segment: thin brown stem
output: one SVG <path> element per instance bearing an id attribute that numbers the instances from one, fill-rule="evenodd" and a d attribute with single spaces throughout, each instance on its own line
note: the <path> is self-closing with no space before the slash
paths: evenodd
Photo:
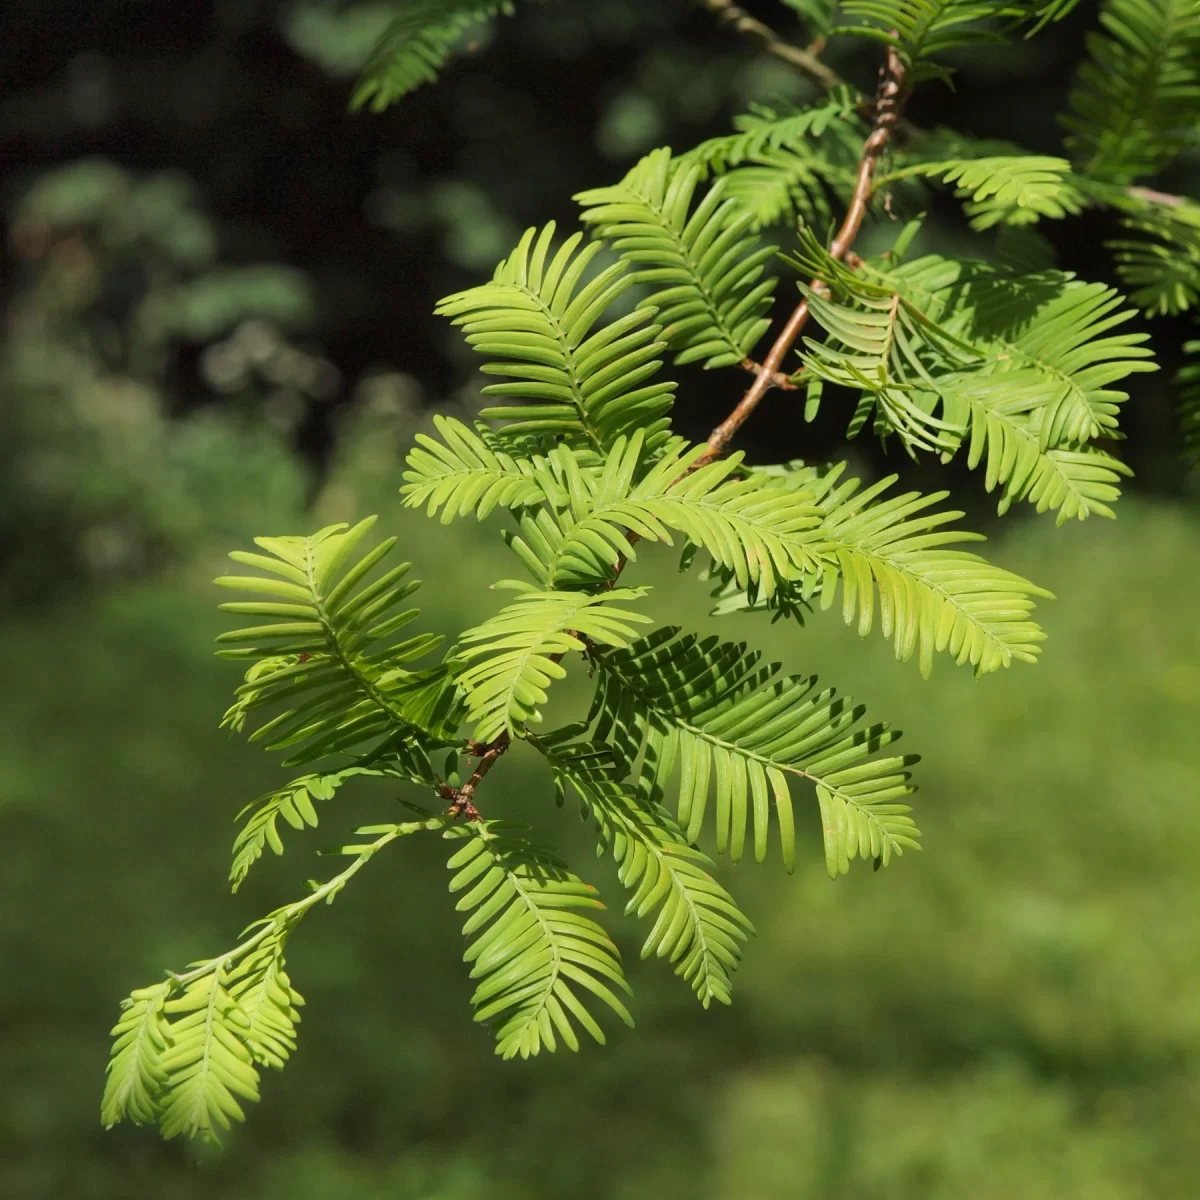
<path id="1" fill-rule="evenodd" d="M 827 92 L 844 83 L 840 76 L 820 60 L 816 53 L 794 45 L 730 0 L 701 0 L 702 5 L 716 16 L 719 22 L 757 43 L 765 52 L 786 62 L 816 85 Z"/>
<path id="2" fill-rule="evenodd" d="M 469 821 L 481 820 L 481 815 L 473 802 L 473 796 L 479 784 L 510 746 L 510 735 L 505 732 L 487 745 L 474 742 L 469 744 L 470 753 L 479 754 L 479 762 L 467 782 L 457 788 L 444 784 L 439 790 L 439 795 L 450 802 L 449 815 L 454 818 L 464 817 Z"/>
<path id="3" fill-rule="evenodd" d="M 827 92 L 847 83 L 841 76 L 821 62 L 819 55 L 825 47 L 825 39 L 819 36 L 805 50 L 792 44 L 762 22 L 753 17 L 731 0 L 700 0 L 701 5 L 714 14 L 718 20 L 757 44 L 764 51 L 786 62 L 817 86 Z M 899 116 L 892 132 L 905 140 L 912 140 L 925 132 Z M 875 115 L 875 102 L 864 98 L 857 108 L 864 118 L 874 121 Z"/>
<path id="4" fill-rule="evenodd" d="M 872 131 L 864 143 L 854 189 L 846 215 L 827 252 L 838 261 L 847 255 L 862 226 L 871 196 L 877 164 L 901 119 L 904 99 L 905 67 L 894 48 L 889 47 L 876 96 Z M 805 299 L 795 309 L 760 366 L 753 382 L 738 404 L 724 421 L 713 430 L 708 440 L 708 452 L 696 463 L 697 468 L 720 456 L 781 374 L 783 361 L 807 322 L 809 315 L 808 303 Z M 813 279 L 810 288 L 820 287 L 821 280 Z"/>

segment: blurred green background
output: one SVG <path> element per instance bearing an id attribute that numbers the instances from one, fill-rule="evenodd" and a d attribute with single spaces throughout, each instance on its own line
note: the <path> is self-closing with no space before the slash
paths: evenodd
<path id="1" fill-rule="evenodd" d="M 295 939 L 291 974 L 307 1000 L 299 1054 L 221 1151 L 97 1125 L 108 1029 L 129 989 L 229 944 L 240 927 L 329 868 L 312 855 L 341 829 L 397 811 L 386 792 L 352 792 L 230 898 L 225 880 L 235 812 L 282 777 L 269 757 L 216 729 L 237 673 L 211 656 L 223 551 L 259 533 L 297 532 L 376 511 L 417 566 L 428 625 L 452 633 L 495 607 L 486 585 L 512 568 L 492 526 L 440 529 L 397 503 L 402 454 L 432 405 L 470 412 L 476 385 L 466 351 L 429 313 L 436 297 L 479 277 L 527 223 L 569 215 L 571 190 L 607 181 L 650 144 L 699 141 L 750 100 L 805 96 L 794 79 L 723 35 L 682 1 L 556 4 L 495 29 L 488 55 L 458 63 L 442 84 L 381 118 L 345 115 L 346 85 L 387 14 L 388 4 L 195 0 L 174 4 L 13 0 L 0 15 L 0 146 L 7 172 L 0 381 L 0 920 L 0 1197 L 456 1200 L 674 1196 L 823 1200 L 1120 1200 L 1197 1194 L 1200 1106 L 1200 738 L 1200 509 L 1174 461 L 1166 376 L 1136 377 L 1127 453 L 1140 475 L 1117 520 L 1057 529 L 1022 513 L 992 524 L 975 479 L 962 481 L 973 522 L 990 530 L 992 556 L 1058 594 L 1041 612 L 1051 637 L 1042 663 L 979 681 L 941 661 L 931 683 L 825 614 L 803 628 L 740 617 L 718 627 L 864 700 L 918 751 L 923 854 L 831 883 L 824 872 L 814 803 L 798 871 L 742 864 L 724 874 L 756 924 L 731 1010 L 705 1013 L 662 963 L 638 964 L 639 928 L 622 918 L 611 864 L 590 862 L 586 831 L 519 749 L 487 784 L 488 813 L 531 814 L 615 904 L 610 923 L 629 963 L 638 1028 L 577 1054 L 503 1065 L 469 1015 L 469 989 L 439 846 L 414 840 L 379 860 Z M 1055 148 L 1052 122 L 1093 5 L 1038 43 L 966 62 L 954 115 L 970 132 Z M 630 578 L 655 585 L 655 615 L 710 629 L 702 586 L 676 574 L 670 553 L 644 553 Z M 837 431 L 806 430 L 780 398 L 747 433 L 751 452 L 821 456 Z M 684 376 L 680 425 L 698 436 L 731 402 L 728 376 Z M 1095 279 L 1108 276 L 1088 222 L 1053 233 L 1061 260 Z M 1181 324 L 1152 328 L 1166 365 L 1177 361 Z M 934 212 L 931 236 L 958 245 L 954 213 Z M 858 470 L 877 475 L 885 464 L 861 446 Z M 917 116 L 945 119 L 943 91 Z M 755 7 L 786 29 L 782 4 Z M 865 81 L 869 60 L 838 63 Z"/>

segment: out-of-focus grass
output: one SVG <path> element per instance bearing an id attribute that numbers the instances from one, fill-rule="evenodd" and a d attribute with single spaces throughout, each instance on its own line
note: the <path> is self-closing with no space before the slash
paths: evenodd
<path id="1" fill-rule="evenodd" d="M 830 612 L 801 628 L 743 617 L 715 627 L 852 694 L 905 730 L 905 747 L 923 752 L 916 803 L 926 849 L 877 874 L 862 865 L 834 884 L 823 873 L 815 804 L 799 806 L 807 847 L 795 876 L 745 862 L 723 874 L 757 924 L 730 1010 L 704 1014 L 663 963 L 637 963 L 639 928 L 622 918 L 613 870 L 586 857 L 586 833 L 570 812 L 556 812 L 531 756 L 514 753 L 486 782 L 488 812 L 545 812 L 543 829 L 607 895 L 636 991 L 638 1031 L 614 1029 L 609 1047 L 514 1066 L 494 1061 L 486 1033 L 469 1023 L 467 982 L 439 844 L 409 844 L 371 865 L 331 910 L 316 913 L 296 937 L 292 973 L 308 1000 L 299 1053 L 222 1155 L 95 1125 L 108 1026 L 129 988 L 228 944 L 242 924 L 329 868 L 310 853 L 365 816 L 383 820 L 395 801 L 371 790 L 323 808 L 320 831 L 288 835 L 286 856 L 262 864 L 235 899 L 223 885 L 234 812 L 280 776 L 267 756 L 215 729 L 235 672 L 211 657 L 215 564 L 0 630 L 0 832 L 5 850 L 0 987 L 0 1195 L 105 1198 L 162 1190 L 178 1197 L 385 1198 L 713 1196 L 913 1200 L 1097 1200 L 1190 1195 L 1200 1166 L 1200 1007 L 1200 750 L 1195 736 L 1200 705 L 1200 525 L 1193 513 L 1126 502 L 1119 521 L 1059 530 L 1028 523 L 991 553 L 1059 594 L 1041 613 L 1051 634 L 1042 663 L 978 681 L 943 659 L 928 684 L 877 635 L 863 643 Z M 452 632 L 499 602 L 485 584 L 513 570 L 503 551 L 469 526 L 441 529 L 405 513 L 394 524 L 424 578 L 431 625 Z M 675 576 L 670 555 L 643 555 L 631 577 L 656 584 L 655 614 L 694 626 L 707 621 L 701 585 Z"/>

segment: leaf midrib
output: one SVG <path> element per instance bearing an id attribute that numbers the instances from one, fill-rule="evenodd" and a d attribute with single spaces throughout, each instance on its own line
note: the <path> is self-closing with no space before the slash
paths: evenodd
<path id="1" fill-rule="evenodd" d="M 547 986 L 541 993 L 531 1020 L 524 1023 L 523 1029 L 527 1029 L 530 1024 L 536 1024 L 546 1006 L 556 984 L 560 978 L 562 959 L 557 937 L 543 913 L 541 907 L 533 901 L 522 885 L 522 879 L 517 870 L 509 867 L 503 858 L 489 851 L 494 859 L 504 870 L 514 891 L 533 915 L 552 951 L 552 970 L 547 979 Z M 528 1011 L 526 1005 L 522 1005 L 518 1011 Z"/>
<path id="2" fill-rule="evenodd" d="M 676 231 L 667 218 L 664 210 L 648 196 L 630 185 L 629 192 L 653 214 L 659 226 L 675 246 L 677 254 L 691 276 L 693 285 L 699 292 L 713 322 L 730 352 L 740 356 L 741 352 L 732 333 L 727 326 L 723 316 L 684 240 L 681 231 Z M 669 335 L 669 330 L 664 330 L 664 335 Z M 716 219 L 716 211 L 711 219 Z"/>
<path id="3" fill-rule="evenodd" d="M 548 302 L 538 293 L 527 285 L 514 283 L 513 287 L 536 305 L 552 330 L 561 350 L 566 367 L 566 375 L 581 426 L 596 451 L 603 454 L 606 448 L 602 439 L 590 420 L 587 410 L 583 384 L 578 375 L 574 347 Z"/>
<path id="4" fill-rule="evenodd" d="M 986 627 L 960 603 L 961 595 L 952 594 L 941 585 L 934 583 L 914 570 L 911 564 L 901 564 L 878 551 L 874 551 L 844 540 L 823 530 L 827 541 L 833 547 L 859 555 L 871 561 L 885 564 L 888 568 L 906 576 L 940 597 L 943 603 L 948 604 L 970 624 L 981 631 L 1000 651 L 1007 662 L 1011 656 L 1010 644 Z M 872 576 L 876 588 L 880 587 L 878 575 L 872 569 Z M 842 586 L 845 590 L 844 573 L 837 563 L 838 574 L 842 577 Z M 974 590 L 969 596 L 975 597 L 986 594 Z M 988 565 L 985 559 L 979 558 L 980 564 Z"/>
<path id="5" fill-rule="evenodd" d="M 391 721 L 407 731 L 417 732 L 416 727 L 406 720 L 402 713 L 396 711 L 369 678 L 345 652 L 340 644 L 339 633 L 332 616 L 326 609 L 326 598 L 321 592 L 317 581 L 312 537 L 305 538 L 305 573 L 310 593 L 321 624 L 325 631 L 327 643 L 332 647 L 334 657 L 357 684 L 359 688 Z"/>
<path id="6" fill-rule="evenodd" d="M 691 734 L 712 745 L 767 766 L 796 775 L 839 796 L 845 803 L 858 807 L 857 800 L 829 784 L 822 778 L 798 766 L 782 763 L 723 739 L 692 723 L 671 710 L 665 710 L 656 704 L 654 700 L 643 693 L 622 674 L 603 652 L 597 651 L 594 656 L 601 666 L 615 675 L 622 685 L 637 695 L 645 709 L 663 718 L 678 728 Z"/>

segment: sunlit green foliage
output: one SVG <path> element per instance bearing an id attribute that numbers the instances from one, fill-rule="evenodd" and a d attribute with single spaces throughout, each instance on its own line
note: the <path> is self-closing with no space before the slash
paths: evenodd
<path id="1" fill-rule="evenodd" d="M 951 185 L 976 232 L 1061 220 L 1103 204 L 1137 225 L 1143 209 L 1188 212 L 1184 199 L 1127 188 L 1133 162 L 1163 165 L 1181 146 L 1154 119 L 1127 130 L 1118 118 L 1148 72 L 1150 33 L 1123 56 L 1092 49 L 1113 76 L 1109 104 L 1076 94 L 1076 148 L 1099 120 L 1108 168 L 979 144 L 937 154 L 899 144 L 891 174 L 875 172 L 908 88 L 949 78 L 946 53 L 1015 36 L 1063 16 L 1071 5 L 970 0 L 845 0 L 839 33 L 885 43 L 888 66 L 875 104 L 842 87 L 803 114 L 753 113 L 735 134 L 682 154 L 653 149 L 617 183 L 578 194 L 585 234 L 529 229 L 487 282 L 444 298 L 437 307 L 482 357 L 488 395 L 504 397 L 472 426 L 442 414 L 409 455 L 402 496 L 442 522 L 507 512 L 503 543 L 534 580 L 492 583 L 517 597 L 459 633 L 440 661 L 421 664 L 443 641 L 436 633 L 397 637 L 416 617 L 407 565 L 386 566 L 397 538 L 366 548 L 374 517 L 304 536 L 265 536 L 231 558 L 256 572 L 216 581 L 254 597 L 221 608 L 262 622 L 220 635 L 221 655 L 248 664 L 224 723 L 311 772 L 259 799 L 235 843 L 234 887 L 268 848 L 281 853 L 280 820 L 302 831 L 350 777 L 408 785 L 441 802 L 414 821 L 358 826 L 346 869 L 250 927 L 240 945 L 131 994 L 115 1034 L 103 1115 L 213 1139 L 258 1098 L 259 1066 L 281 1067 L 294 1047 L 300 1000 L 284 971 L 283 944 L 311 906 L 334 899 L 369 860 L 400 837 L 435 832 L 459 844 L 449 861 L 472 971 L 476 1019 L 493 1027 L 498 1055 L 526 1057 L 607 1037 L 600 1019 L 633 1022 L 620 994 L 629 990 L 616 942 L 586 911 L 602 908 L 592 885 L 510 822 L 490 816 L 508 755 L 535 752 L 560 801 L 572 794 L 615 859 L 634 914 L 655 919 L 643 952 L 669 958 L 704 1006 L 726 1002 L 750 923 L 697 844 L 711 833 L 717 854 L 765 859 L 774 828 L 785 868 L 794 870 L 804 830 L 821 831 L 827 874 L 838 879 L 859 859 L 884 868 L 921 843 L 908 801 L 915 756 L 886 753 L 900 735 L 812 676 L 791 675 L 746 644 L 651 624 L 649 588 L 620 578 L 639 569 L 638 543 L 680 542 L 684 571 L 699 559 L 716 587 L 716 614 L 833 607 L 865 637 L 877 623 L 901 661 L 916 656 L 926 676 L 939 652 L 983 675 L 1037 659 L 1044 636 L 1031 611 L 1047 590 L 956 546 L 977 537 L 944 527 L 963 514 L 936 508 L 946 493 L 886 495 L 891 479 L 863 488 L 838 465 L 748 465 L 721 434 L 695 446 L 671 431 L 674 382 L 660 378 L 664 356 L 753 383 L 741 406 L 751 410 L 769 385 L 803 393 L 808 416 L 854 392 L 846 426 L 946 463 L 960 453 L 1006 510 L 1017 500 L 1065 520 L 1111 514 L 1126 466 L 1112 450 L 1127 377 L 1153 368 L 1144 333 L 1121 328 L 1136 315 L 1115 290 L 1060 271 L 948 254 L 907 257 L 916 222 L 867 260 L 848 250 L 864 219 L 889 211 L 889 187 L 915 177 Z M 380 107 L 434 75 L 467 23 L 509 6 L 429 1 L 403 9 L 367 70 L 356 101 Z M 1122 268 L 1146 311 L 1179 311 L 1195 299 L 1167 256 L 1120 248 Z M 1175 29 L 1190 47 L 1192 8 L 1171 10 L 1160 99 L 1188 99 L 1197 64 L 1175 50 Z M 582 667 L 592 687 L 587 718 L 543 729 Z M 777 294 L 798 304 L 774 349 L 762 352 Z M 764 227 L 789 225 L 799 250 L 782 258 Z M 835 206 L 847 210 L 837 238 L 823 236 Z M 1107 24 L 1126 21 L 1130 0 L 1115 0 Z M 799 6 L 819 29 L 830 16 L 819 6 Z"/>
<path id="2" fill-rule="evenodd" d="M 1023 276 L 990 264 L 930 256 L 902 264 L 880 263 L 856 272 L 823 260 L 821 248 L 810 242 L 802 262 L 831 281 L 832 293 L 821 294 L 801 284 L 815 319 L 830 335 L 822 343 L 808 338 L 803 359 L 814 382 L 810 395 L 815 402 L 824 382 L 863 389 L 850 429 L 855 432 L 871 419 L 882 436 L 895 435 L 909 452 L 934 451 L 947 462 L 965 445 L 969 467 L 985 466 L 987 490 L 1003 487 L 999 507 L 1002 513 L 1016 500 L 1028 500 L 1041 511 L 1057 510 L 1059 522 L 1097 512 L 1108 516 L 1124 464 L 1091 443 L 1116 431 L 1118 406 L 1128 395 L 1109 386 L 1136 371 L 1154 370 L 1144 333 L 1103 334 L 1133 317 L 1114 290 L 1051 270 Z"/>
<path id="3" fill-rule="evenodd" d="M 701 362 L 708 368 L 735 364 L 751 354 L 771 323 L 765 316 L 775 285 L 774 277 L 764 276 L 765 263 L 775 254 L 773 246 L 761 244 L 750 231 L 756 220 L 727 194 L 728 179 L 713 185 L 693 211 L 693 201 L 703 173 L 698 166 L 673 160 L 669 149 L 661 149 L 644 158 L 617 187 L 593 189 L 575 197 L 583 207 L 582 219 L 637 269 L 629 276 L 636 282 L 657 285 L 644 303 L 655 310 L 677 363 Z"/>

